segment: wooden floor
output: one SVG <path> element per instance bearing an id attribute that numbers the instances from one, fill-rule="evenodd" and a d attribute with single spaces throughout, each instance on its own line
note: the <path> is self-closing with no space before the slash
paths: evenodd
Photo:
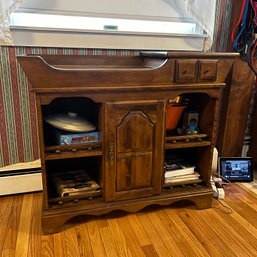
<path id="1" fill-rule="evenodd" d="M 233 184 L 226 192 L 225 200 L 220 202 L 215 200 L 211 209 L 205 210 L 196 210 L 193 205 L 186 205 L 171 207 L 152 207 L 140 212 L 132 214 L 116 213 L 98 217 L 84 217 L 73 221 L 67 225 L 65 231 L 52 235 L 42 236 L 41 231 L 40 213 L 41 209 L 41 193 L 10 196 L 0 198 L 0 249 L 1 257 L 53 256 L 58 257 L 66 256 L 75 257 L 106 256 L 113 257 L 157 256 L 164 257 L 173 256 L 178 257 L 182 256 L 223 257 L 248 257 L 257 256 L 257 196 L 245 187 Z"/>

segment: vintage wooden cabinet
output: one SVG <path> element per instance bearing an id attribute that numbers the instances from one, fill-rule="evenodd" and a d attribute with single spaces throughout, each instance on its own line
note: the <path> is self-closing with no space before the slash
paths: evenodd
<path id="1" fill-rule="evenodd" d="M 71 218 L 80 215 L 100 215 L 115 210 L 123 210 L 129 212 L 137 211 L 151 204 L 166 205 L 182 200 L 191 200 L 199 209 L 211 207 L 213 193 L 210 182 L 213 149 L 216 142 L 220 94 L 222 88 L 231 83 L 235 60 L 239 58 L 237 54 L 213 53 L 187 53 L 183 52 L 153 53 L 143 52 L 137 56 L 21 56 L 17 57 L 31 84 L 31 90 L 36 94 L 43 183 L 43 198 L 42 225 L 44 233 L 51 233 L 62 229 L 63 224 Z M 46 115 L 56 112 L 68 112 L 73 108 L 93 123 L 100 135 L 100 141 L 80 144 L 58 145 L 53 139 L 53 132 L 45 120 Z M 169 100 L 179 96 L 189 100 L 188 107 L 199 113 L 199 134 L 206 136 L 200 140 L 192 140 L 191 136 L 169 134 L 166 128 L 166 108 Z M 56 170 L 65 172 L 85 168 L 100 186 L 100 190 L 86 195 L 82 194 L 61 197 L 57 192 L 51 177 Z M 164 160 L 168 154 L 179 154 L 190 160 L 195 165 L 200 177 L 194 184 L 180 183 L 172 186 L 164 184 Z"/>

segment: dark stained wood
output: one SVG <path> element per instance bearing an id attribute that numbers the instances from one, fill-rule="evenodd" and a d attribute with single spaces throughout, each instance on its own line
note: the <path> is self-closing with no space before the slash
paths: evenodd
<path id="1" fill-rule="evenodd" d="M 166 56 L 151 58 L 147 56 L 119 57 L 115 64 L 115 57 L 98 56 L 82 57 L 56 57 L 19 56 L 18 60 L 31 83 L 31 89 L 37 95 L 37 107 L 43 182 L 43 197 L 42 224 L 44 233 L 51 233 L 62 230 L 64 223 L 77 216 L 84 215 L 103 215 L 115 210 L 122 210 L 128 212 L 136 212 L 152 204 L 167 205 L 183 200 L 191 201 L 200 209 L 209 208 L 212 204 L 212 189 L 210 183 L 213 150 L 216 140 L 221 89 L 226 86 L 225 90 L 229 89 L 228 95 L 236 93 L 241 83 L 247 90 L 246 98 L 238 97 L 238 108 L 243 103 L 247 105 L 247 98 L 250 94 L 249 85 L 251 75 L 246 67 L 242 66 L 237 54 L 216 53 L 176 53 L 170 52 Z M 71 98 L 81 100 L 88 104 L 86 108 L 80 108 L 81 114 L 94 117 L 97 129 L 101 134 L 101 143 L 92 145 L 93 149 L 82 146 L 67 147 L 47 145 L 49 133 L 44 122 L 44 116 L 49 111 L 55 111 L 53 101 L 58 98 L 64 99 L 63 108 Z M 199 129 L 201 134 L 206 134 L 208 139 L 201 142 L 178 143 L 173 147 L 165 142 L 166 132 L 165 128 L 166 106 L 170 99 L 174 98 L 179 95 L 190 99 L 188 107 L 199 113 Z M 51 172 L 58 170 L 72 169 L 88 169 L 93 171 L 93 175 L 101 187 L 101 194 L 90 197 L 77 196 L 62 199 L 55 191 L 50 178 Z M 171 152 L 176 154 L 181 153 L 195 164 L 201 177 L 197 184 L 186 186 L 182 184 L 177 187 L 163 188 L 163 172 L 164 156 Z M 222 154 L 225 148 L 232 149 L 236 144 L 236 150 L 240 148 L 241 132 L 242 125 L 237 129 L 228 126 L 228 121 L 224 117 L 234 118 L 237 114 L 241 122 L 247 121 L 239 115 L 245 114 L 245 110 L 232 114 L 232 104 L 227 113 L 223 110 L 221 114 L 222 120 L 219 131 L 223 141 L 219 149 Z M 104 241 L 103 245 L 107 250 L 112 248 L 112 241 Z M 232 141 L 227 129 L 234 130 L 237 135 Z M 153 252 L 153 248 L 149 245 L 142 252 L 148 253 Z M 100 236 L 109 235 L 111 230 L 107 228 Z"/>
<path id="2" fill-rule="evenodd" d="M 142 197 L 161 193 L 161 186 L 160 181 L 163 171 L 163 149 L 165 134 L 164 126 L 165 101 L 142 101 L 129 102 L 125 101 L 116 103 L 106 104 L 106 124 L 108 124 L 105 131 L 107 138 L 107 147 L 105 177 L 110 177 L 106 182 L 106 194 L 105 196 L 107 201 Z"/>
<path id="3" fill-rule="evenodd" d="M 217 145 L 218 151 L 220 156 L 241 156 L 243 143 L 245 134 L 245 130 L 247 125 L 248 114 L 250 101 L 252 93 L 253 81 L 254 77 L 252 72 L 246 63 L 240 59 L 236 59 L 234 66 L 233 72 L 230 79 L 231 81 L 223 90 L 221 111 L 220 120 L 219 132 L 218 136 Z"/>
<path id="4" fill-rule="evenodd" d="M 213 54 L 187 53 L 177 53 L 168 54 L 169 58 L 157 58 L 153 63 L 153 59 L 145 58 L 140 67 L 137 65 L 133 66 L 133 57 L 124 57 L 124 62 L 127 61 L 127 66 L 124 65 L 118 66 L 119 61 L 116 66 L 109 67 L 108 63 L 110 64 L 115 63 L 115 58 L 106 57 L 107 61 L 102 68 L 98 66 L 99 59 L 103 59 L 102 55 L 88 58 L 91 60 L 91 66 L 81 66 L 81 59 L 86 57 L 80 57 L 74 58 L 72 68 L 69 64 L 63 68 L 56 67 L 53 57 L 44 59 L 40 56 L 17 56 L 18 60 L 24 70 L 30 81 L 34 90 L 47 89 L 52 89 L 58 87 L 67 88 L 84 88 L 89 87 L 95 89 L 105 87 L 107 88 L 117 86 L 122 87 L 127 86 L 134 87 L 155 85 L 153 86 L 174 84 L 176 80 L 183 76 L 179 82 L 188 82 L 192 83 L 199 80 L 202 80 L 202 76 L 206 71 L 210 74 L 217 74 L 216 82 L 219 83 L 225 82 L 226 78 L 232 67 L 235 58 L 239 55 L 234 53 L 226 54 Z M 206 58 L 211 58 L 211 62 L 216 63 L 218 59 L 213 58 L 220 58 L 218 66 L 214 65 L 209 66 L 209 70 L 205 70 L 206 67 L 201 64 L 206 62 Z M 213 76 L 207 77 L 203 80 L 208 81 L 213 81 Z M 122 79 L 122 85 L 117 78 L 117 73 Z M 34 73 L 29 72 L 32 65 L 34 68 Z M 199 70 L 199 66 L 204 69 L 204 71 Z M 71 57 L 68 58 L 70 64 Z M 62 56 L 61 60 L 65 61 Z M 62 80 L 58 79 L 62 76 Z M 50 61 L 53 63 L 46 63 Z M 100 71 L 101 76 L 98 75 Z"/>

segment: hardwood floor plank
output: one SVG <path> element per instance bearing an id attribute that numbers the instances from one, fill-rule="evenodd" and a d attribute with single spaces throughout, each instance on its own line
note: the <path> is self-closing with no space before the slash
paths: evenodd
<path id="1" fill-rule="evenodd" d="M 41 202 L 42 200 L 41 193 L 35 193 L 34 195 L 33 193 L 33 198 L 31 220 L 31 225 L 29 235 L 30 235 L 29 239 L 29 243 L 28 256 L 26 257 L 38 257 L 37 253 L 37 249 L 41 249 L 41 223 L 41 206 L 42 206 Z"/>
<path id="2" fill-rule="evenodd" d="M 33 200 L 33 195 L 31 194 L 25 194 L 23 197 L 22 209 L 21 211 L 19 227 L 19 231 L 17 239 L 15 255 L 17 257 L 27 257 L 28 253 L 29 245 L 29 239 L 31 227 L 32 212 Z"/>
<path id="3" fill-rule="evenodd" d="M 79 256 L 79 251 L 77 239 L 77 235 L 75 227 L 73 226 L 74 227 L 70 227 L 66 229 L 65 228 L 64 235 L 64 240 L 62 240 L 62 244 L 63 248 L 64 256 L 69 257 Z"/>
<path id="4" fill-rule="evenodd" d="M 76 226 L 76 230 L 77 236 L 78 246 L 80 257 L 87 257 L 94 256 L 93 253 L 92 247 L 91 246 L 90 239 L 88 234 L 87 227 L 83 224 Z"/>
<path id="5" fill-rule="evenodd" d="M 165 214 L 160 210 L 155 211 L 157 212 L 151 212 L 147 214 L 148 217 L 152 224 L 155 228 L 157 232 L 169 251 L 169 252 L 178 257 L 181 256 L 181 257 L 184 256 L 183 252 L 180 248 L 176 241 L 173 237 L 172 235 L 172 231 L 170 230 L 170 226 L 171 222 L 167 222 L 168 219 L 169 221 L 169 217 L 166 215 L 161 215 L 161 213 Z"/>
<path id="6" fill-rule="evenodd" d="M 104 228 L 108 227 L 108 225 L 107 216 L 105 215 L 98 217 L 97 221 L 97 225 L 100 230 L 100 228 Z"/>
<path id="7" fill-rule="evenodd" d="M 22 205 L 23 197 L 22 195 L 20 195 L 16 196 L 4 197 L 0 199 L 0 229 L 1 233 L 0 240 L 0 252 L 4 256 L 14 256 L 16 248 L 16 245 L 18 233 L 19 229 L 18 229 L 20 221 L 20 217 Z"/>
<path id="8" fill-rule="evenodd" d="M 241 216 L 236 212 L 234 211 L 229 215 L 220 211 L 216 209 L 216 212 L 225 220 L 223 221 L 229 224 L 233 227 L 234 227 L 236 231 L 240 231 L 240 233 L 251 245 L 253 247 L 257 250 L 257 246 L 256 242 L 257 236 L 257 228 L 256 228 L 253 226 Z M 228 205 L 224 202 L 223 200 L 223 204 L 226 205 Z"/>
<path id="9" fill-rule="evenodd" d="M 41 223 L 41 193 L 37 193 L 4 197 L 0 199 L 0 257 L 7 257 L 71 257 L 116 257 L 155 257 L 159 256 L 192 257 L 202 256 L 221 257 L 257 257 L 257 225 L 256 221 L 257 213 L 256 204 L 257 196 L 236 184 L 232 184 L 225 196 L 225 200 L 221 201 L 214 200 L 212 208 L 198 211 L 194 205 L 180 205 L 183 207 L 156 207 L 148 208 L 140 212 L 131 214 L 119 213 L 112 213 L 98 217 L 88 217 L 75 220 L 65 225 L 65 230 L 55 234 L 42 236 Z"/>
<path id="10" fill-rule="evenodd" d="M 222 256 L 231 257 L 235 257 L 235 255 L 233 252 L 233 247 L 232 249 L 229 243 L 228 245 L 225 239 L 224 241 L 223 235 L 217 230 L 215 230 L 213 225 L 211 224 L 215 222 L 215 217 L 213 217 L 211 222 L 202 217 L 202 212 L 198 212 L 197 210 L 191 209 L 183 209 L 179 211 L 179 216 L 181 217 L 185 224 L 189 225 L 187 224 L 192 221 L 191 220 L 195 223 L 199 230 L 199 228 L 201 228 L 201 232 L 207 237 L 204 239 L 205 245 L 207 239 L 210 239 L 210 243 L 213 243 L 216 248 L 224 255 Z M 199 237 L 199 234 L 195 234 L 196 237 Z M 188 227 L 191 228 L 191 226 Z"/>
<path id="11" fill-rule="evenodd" d="M 101 238 L 102 241 L 104 246 L 107 257 L 119 257 L 119 254 L 114 241 L 114 236 L 111 232 L 109 228 L 110 227 L 107 227 L 99 229 L 100 234 Z"/>
<path id="12" fill-rule="evenodd" d="M 134 232 L 134 233 L 139 241 L 140 245 L 143 246 L 151 245 L 151 241 L 148 236 L 138 218 L 136 214 L 129 214 L 128 216 L 129 224 L 130 222 L 132 228 Z"/>
<path id="13" fill-rule="evenodd" d="M 15 257 L 15 249 L 4 249 L 1 253 L 0 257 L 1 256 L 2 257 Z"/>
<path id="14" fill-rule="evenodd" d="M 233 190 L 226 190 L 226 203 L 235 211 L 239 214 L 246 220 L 250 223 L 256 228 L 257 228 L 257 222 L 256 215 L 256 211 L 252 208 L 248 204 L 244 203 L 240 197 L 240 195 L 234 194 L 234 190 L 235 186 L 231 189 Z M 242 194 L 244 194 L 246 193 L 242 190 L 241 189 Z"/>
<path id="15" fill-rule="evenodd" d="M 229 230 L 228 230 L 224 228 L 224 223 L 222 222 L 218 222 L 217 220 L 217 216 L 215 215 L 209 215 L 209 213 L 207 212 L 201 212 L 201 216 L 206 222 L 210 223 L 213 230 L 216 231 L 217 231 L 218 236 L 227 244 L 229 250 L 230 248 L 234 253 L 234 255 L 239 257 L 243 256 L 247 257 L 246 256 L 252 257 L 252 255 L 250 255 L 246 252 L 244 250 L 243 246 L 238 243 L 238 238 L 235 239 L 233 235 L 234 235 L 234 230 L 231 226 Z M 198 211 L 195 215 L 200 215 Z"/>
<path id="16" fill-rule="evenodd" d="M 126 239 L 125 238 L 120 227 L 118 222 L 116 218 L 110 218 L 109 220 L 108 218 L 108 223 L 110 231 L 113 236 L 114 243 L 117 250 L 118 256 L 127 257 L 133 257 L 127 245 Z"/>
<path id="17" fill-rule="evenodd" d="M 97 222 L 93 220 L 89 220 L 85 225 L 87 229 L 90 240 L 93 253 L 93 256 L 105 257 L 107 256 L 105 252 L 103 244 L 101 240 L 100 234 L 98 229 Z"/>
<path id="18" fill-rule="evenodd" d="M 56 256 L 65 256 L 65 253 L 63 247 L 63 241 L 66 240 L 62 237 L 64 237 L 64 234 L 62 233 L 57 233 L 52 235 L 51 236 L 51 237 L 53 241 L 53 255 Z"/>
<path id="19" fill-rule="evenodd" d="M 186 225 L 191 232 L 193 233 L 196 238 L 206 250 L 209 254 L 210 256 L 221 257 L 227 256 L 228 257 L 232 257 L 232 253 L 231 255 L 226 255 L 227 253 L 227 248 L 225 248 L 221 241 L 217 239 L 216 235 L 214 234 L 212 230 L 205 229 L 204 224 L 199 224 L 199 222 L 194 218 L 196 217 L 191 217 L 191 214 L 188 214 L 187 210 L 183 209 L 177 211 L 180 217 Z"/>
<path id="20" fill-rule="evenodd" d="M 253 182 L 247 183 L 237 183 L 236 185 L 245 191 L 252 196 L 257 199 L 257 190 L 256 183 L 254 180 Z"/>
<path id="21" fill-rule="evenodd" d="M 42 250 L 41 254 L 42 252 L 42 257 L 54 257 L 58 255 L 55 255 L 54 248 L 55 250 L 54 245 L 54 236 L 56 235 L 49 235 L 47 236 L 42 236 Z M 40 251 L 41 249 L 37 250 Z M 38 251 L 37 253 L 39 253 Z M 61 254 L 60 256 L 62 256 Z M 64 254 L 63 256 L 65 256 Z"/>
<path id="22" fill-rule="evenodd" d="M 176 256 L 174 251 L 170 251 L 165 244 L 162 239 L 162 237 L 152 224 L 148 216 L 144 213 L 141 213 L 137 214 L 138 218 L 140 221 L 152 243 L 152 244 L 159 256 Z"/>
<path id="23" fill-rule="evenodd" d="M 144 252 L 146 257 L 159 257 L 159 256 L 152 244 L 148 245 L 146 245 L 142 246 L 142 248 Z"/>
<path id="24" fill-rule="evenodd" d="M 176 209 L 171 208 L 167 209 L 164 210 L 167 215 L 170 219 L 172 223 L 170 227 L 172 230 L 174 234 L 179 234 L 181 239 L 182 237 L 183 239 L 182 244 L 180 244 L 181 249 L 182 251 L 186 251 L 186 256 L 198 256 L 205 257 L 210 256 L 208 253 L 194 236 L 183 221 L 178 215 Z"/>
<path id="25" fill-rule="evenodd" d="M 254 196 L 248 192 L 247 194 L 247 192 L 243 190 L 241 194 L 237 195 L 237 197 L 239 197 L 240 201 L 241 199 L 243 203 L 247 205 L 252 209 L 255 211 L 257 211 L 257 197 Z M 225 190 L 227 191 L 230 189 Z"/>
<path id="26" fill-rule="evenodd" d="M 214 214 L 215 216 L 215 221 L 222 226 L 223 230 L 227 232 L 227 234 L 229 230 L 229 234 L 234 240 L 242 249 L 244 253 L 250 255 L 248 256 L 253 256 L 257 253 L 256 249 L 249 244 L 245 237 L 241 234 L 241 229 L 239 235 L 237 228 L 234 226 L 226 222 L 225 221 L 220 215 L 216 215 L 215 215 L 215 211 L 216 213 L 216 210 L 212 210 L 212 209 L 207 213 L 207 217 L 208 215 L 210 219 L 214 216 Z"/>
<path id="27" fill-rule="evenodd" d="M 123 217 L 119 217 L 118 222 L 124 236 L 127 242 L 128 247 L 133 257 L 145 257 L 145 255 L 140 243 L 133 229 L 133 226 L 131 225 L 127 216 L 121 216 Z"/>

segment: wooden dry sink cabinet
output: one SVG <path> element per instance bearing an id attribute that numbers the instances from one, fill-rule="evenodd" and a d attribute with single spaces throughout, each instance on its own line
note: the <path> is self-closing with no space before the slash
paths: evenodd
<path id="1" fill-rule="evenodd" d="M 213 149 L 215 147 L 218 121 L 219 101 L 222 88 L 231 81 L 231 75 L 237 54 L 215 53 L 170 52 L 162 54 L 142 52 L 139 56 L 60 56 L 56 55 L 26 56 L 17 56 L 18 60 L 30 82 L 32 91 L 36 94 L 42 168 L 43 192 L 42 226 L 44 233 L 51 233 L 61 230 L 65 222 L 78 215 L 100 215 L 116 210 L 122 210 L 128 212 L 135 212 L 151 204 L 164 205 L 169 205 L 176 201 L 187 200 L 194 202 L 198 209 L 209 208 L 212 204 L 212 190 L 210 183 Z M 70 104 L 75 105 L 83 115 L 95 124 L 100 135 L 100 141 L 82 144 L 60 145 L 55 144 L 50 131 L 44 120 L 44 116 L 54 111 L 66 111 Z M 174 99 L 177 95 L 189 99 L 188 107 L 199 113 L 199 133 L 207 135 L 203 140 L 178 140 L 166 134 L 166 109 L 169 99 Z M 64 171 L 68 169 L 86 169 L 101 187 L 100 191 L 85 195 L 59 197 L 49 177 L 56 169 Z M 192 161 L 200 175 L 200 180 L 195 183 L 187 185 L 183 184 L 171 187 L 164 186 L 164 159 L 166 155 L 171 153 L 179 153 Z"/>

